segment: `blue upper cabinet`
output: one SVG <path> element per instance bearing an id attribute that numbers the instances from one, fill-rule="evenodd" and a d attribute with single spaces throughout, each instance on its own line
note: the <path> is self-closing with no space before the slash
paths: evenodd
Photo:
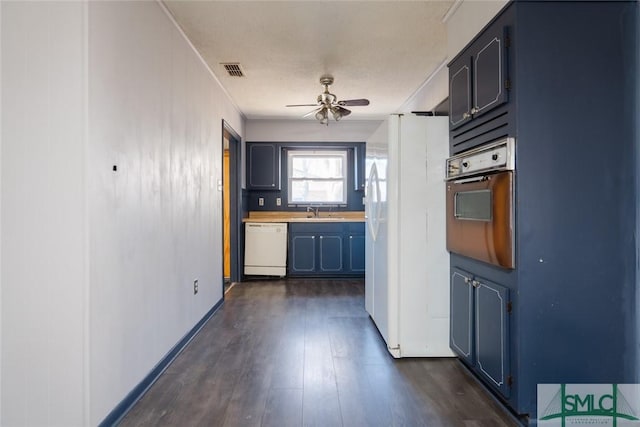
<path id="1" fill-rule="evenodd" d="M 354 163 L 353 161 L 354 169 L 354 189 L 357 191 L 364 191 L 366 183 L 365 170 L 366 144 L 361 143 L 354 146 Z"/>
<path id="2" fill-rule="evenodd" d="M 507 74 L 507 50 L 509 43 L 506 27 L 499 26 L 489 30 L 480 37 L 464 52 L 453 61 L 449 67 L 450 89 L 449 94 L 450 112 L 449 116 L 450 124 L 450 129 L 454 129 L 507 102 L 510 84 Z"/>
<path id="3" fill-rule="evenodd" d="M 507 96 L 510 86 L 510 82 L 506 74 L 506 56 L 509 43 L 505 28 L 499 27 L 484 35 L 478 40 L 476 50 L 472 55 L 473 63 L 473 96 L 474 104 L 471 110 L 472 116 L 477 117 L 501 105 L 507 101 Z"/>
<path id="4" fill-rule="evenodd" d="M 279 144 L 271 143 L 247 143 L 247 181 L 246 185 L 248 190 L 281 190 L 281 173 L 280 148 Z"/>
<path id="5" fill-rule="evenodd" d="M 471 58 L 468 56 L 463 56 L 450 65 L 449 72 L 449 113 L 450 129 L 454 129 L 471 120 L 472 99 L 471 90 L 472 92 L 471 79 Z"/>

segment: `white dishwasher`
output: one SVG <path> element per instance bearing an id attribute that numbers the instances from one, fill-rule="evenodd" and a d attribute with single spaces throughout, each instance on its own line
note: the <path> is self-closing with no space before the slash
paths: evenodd
<path id="1" fill-rule="evenodd" d="M 282 276 L 286 276 L 287 240 L 287 223 L 248 223 L 245 224 L 245 258 L 244 273 L 247 275 L 261 275 Z"/>

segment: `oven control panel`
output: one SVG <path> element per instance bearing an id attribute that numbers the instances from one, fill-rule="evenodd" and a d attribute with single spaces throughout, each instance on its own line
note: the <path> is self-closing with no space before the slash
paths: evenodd
<path id="1" fill-rule="evenodd" d="M 464 152 L 449 158 L 446 162 L 446 180 L 450 180 L 479 175 L 500 171 L 511 170 L 515 170 L 515 142 L 514 138 L 506 138 L 490 144 Z"/>

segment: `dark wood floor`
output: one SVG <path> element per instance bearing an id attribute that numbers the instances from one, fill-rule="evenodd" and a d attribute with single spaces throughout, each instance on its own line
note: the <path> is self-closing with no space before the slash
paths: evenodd
<path id="1" fill-rule="evenodd" d="M 224 305 L 123 420 L 121 426 L 346 426 L 440 426 L 491 427 L 516 425 L 454 359 L 393 359 L 387 352 L 383 341 L 364 308 L 363 280 L 283 280 L 245 282 L 233 286 L 226 296 Z"/>

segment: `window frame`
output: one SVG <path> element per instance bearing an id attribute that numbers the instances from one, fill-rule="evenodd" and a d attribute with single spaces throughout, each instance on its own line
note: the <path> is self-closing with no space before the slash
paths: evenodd
<path id="1" fill-rule="evenodd" d="M 296 148 L 294 149 L 288 149 L 286 154 L 287 160 L 287 201 L 289 206 L 346 206 L 348 203 L 348 177 L 350 172 L 349 165 L 349 148 L 316 149 Z M 299 177 L 293 177 L 293 159 L 296 157 L 330 157 L 340 157 L 342 161 L 342 177 L 319 178 Z M 342 181 L 342 200 L 326 202 L 324 201 L 296 201 L 292 200 L 292 183 L 296 181 L 303 181 L 303 180 L 320 182 L 325 181 Z"/>

